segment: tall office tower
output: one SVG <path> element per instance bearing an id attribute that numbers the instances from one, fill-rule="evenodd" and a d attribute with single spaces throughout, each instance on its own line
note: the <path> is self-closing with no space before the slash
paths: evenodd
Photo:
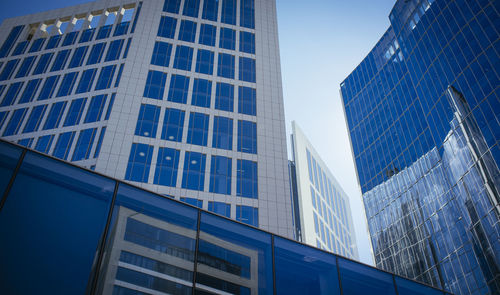
<path id="1" fill-rule="evenodd" d="M 296 230 L 296 234 L 299 240 L 310 245 L 354 259 L 358 259 L 358 253 L 355 234 L 350 207 L 349 198 L 334 177 L 297 124 L 293 120 L 291 140 L 293 159 L 290 163 L 291 184 Z"/>
<path id="2" fill-rule="evenodd" d="M 149 190 L 176 198 L 231 218 L 289 237 L 293 237 L 293 227 L 287 163 L 286 140 L 277 30 L 275 0 L 151 0 L 147 1 L 119 0 L 108 1 L 104 0 L 5 20 L 0 29 L 0 92 L 0 135 L 4 138 L 119 179 L 123 179 Z"/>
<path id="3" fill-rule="evenodd" d="M 500 7 L 496 1 L 462 0 L 398 0 L 389 16 L 391 26 L 364 60 L 341 84 L 341 89 L 359 182 L 361 187 L 377 266 L 381 268 L 443 288 L 457 294 L 500 294 L 500 175 L 499 171 L 500 159 L 500 60 L 499 19 Z"/>

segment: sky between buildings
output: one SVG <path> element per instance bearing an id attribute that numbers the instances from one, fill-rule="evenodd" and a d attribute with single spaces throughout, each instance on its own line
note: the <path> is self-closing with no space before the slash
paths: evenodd
<path id="1" fill-rule="evenodd" d="M 396 0 L 277 0 L 277 7 L 283 88 L 288 135 L 291 131 L 291 121 L 295 120 L 303 130 L 344 190 L 349 195 L 361 262 L 373 264 L 360 191 L 355 172 L 339 90 L 339 85 L 364 58 L 389 26 L 388 15 Z M 25 0 L 21 2 L 10 0 L 5 0 L 0 2 L 0 22 L 6 18 L 18 16 L 89 2 L 88 0 Z"/>

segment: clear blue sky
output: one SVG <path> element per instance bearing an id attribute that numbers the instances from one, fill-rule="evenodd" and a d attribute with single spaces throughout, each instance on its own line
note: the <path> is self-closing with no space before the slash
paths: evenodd
<path id="1" fill-rule="evenodd" d="M 389 26 L 388 15 L 396 0 L 277 0 L 278 18 L 285 111 L 288 133 L 290 133 L 290 121 L 296 120 L 351 199 L 351 203 L 361 261 L 373 265 L 371 256 L 366 224 L 352 159 L 339 92 L 339 83 L 361 62 Z M 0 21 L 6 18 L 89 2 L 85 0 L 25 0 L 21 2 L 9 0 L 3 0 L 0 6 Z"/>

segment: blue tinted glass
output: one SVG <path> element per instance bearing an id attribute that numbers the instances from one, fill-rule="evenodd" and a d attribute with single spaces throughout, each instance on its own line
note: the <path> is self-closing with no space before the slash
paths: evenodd
<path id="1" fill-rule="evenodd" d="M 129 38 L 127 41 L 126 47 L 125 48 L 124 53 L 122 58 L 124 59 L 127 58 L 128 54 L 128 53 L 132 39 L 133 38 Z"/>
<path id="2" fill-rule="evenodd" d="M 180 75 L 172 75 L 170 85 L 170 87 L 168 95 L 168 101 L 169 101 L 180 103 L 184 103 L 184 105 L 187 101 L 187 99 L 189 84 L 189 77 L 184 76 Z"/>
<path id="3" fill-rule="evenodd" d="M 32 131 L 37 131 L 47 107 L 47 105 L 38 105 L 40 106 L 35 106 L 32 110 L 29 117 L 28 117 L 27 121 L 23 130 L 23 133 L 34 132 Z"/>
<path id="4" fill-rule="evenodd" d="M 165 112 L 165 116 L 164 118 L 161 139 L 168 140 L 180 142 L 182 141 L 182 134 L 184 122 L 185 112 L 177 109 L 167 108 Z"/>
<path id="5" fill-rule="evenodd" d="M 215 193 L 231 195 L 231 187 L 232 159 L 227 157 L 219 156 L 211 156 L 210 184 L 209 191 Z"/>
<path id="6" fill-rule="evenodd" d="M 26 40 L 26 41 L 19 42 L 14 50 L 12 54 L 12 56 L 16 56 L 19 55 L 24 54 L 25 51 L 29 42 L 29 41 Z"/>
<path id="7" fill-rule="evenodd" d="M 216 86 L 216 90 L 215 107 L 216 109 L 228 111 L 232 112 L 234 109 L 234 86 L 230 84 L 218 82 Z"/>
<path id="8" fill-rule="evenodd" d="M 111 85 L 116 67 L 116 65 L 111 65 L 101 68 L 101 70 L 95 88 L 95 90 L 100 90 L 109 88 Z"/>
<path id="9" fill-rule="evenodd" d="M 71 32 L 66 35 L 62 44 L 62 46 L 66 46 L 74 44 L 77 38 L 79 32 L 75 31 L 76 32 Z"/>
<path id="10" fill-rule="evenodd" d="M 62 35 L 55 35 L 50 37 L 45 49 L 52 49 L 58 47 L 58 45 L 61 39 Z"/>
<path id="11" fill-rule="evenodd" d="M 220 28 L 220 40 L 219 47 L 222 48 L 233 50 L 235 49 L 236 39 L 236 31 L 228 28 Z"/>
<path id="12" fill-rule="evenodd" d="M 180 0 L 165 0 L 163 8 L 163 11 L 166 12 L 175 13 L 175 14 L 179 13 L 180 5 Z"/>
<path id="13" fill-rule="evenodd" d="M 43 127 L 43 130 L 53 129 L 58 127 L 65 109 L 67 102 L 63 101 L 65 102 L 59 102 L 52 104 L 52 105 L 49 112 L 47 116 L 47 118 Z"/>
<path id="14" fill-rule="evenodd" d="M 47 77 L 42 87 L 38 96 L 38 100 L 43 100 L 51 98 L 54 92 L 58 82 L 60 75 L 57 75 L 53 76 Z"/>
<path id="15" fill-rule="evenodd" d="M 186 46 L 178 45 L 176 48 L 174 63 L 174 68 L 189 71 L 191 70 L 193 54 L 193 48 Z"/>
<path id="16" fill-rule="evenodd" d="M 178 167 L 179 163 L 180 151 L 178 150 L 167 148 L 163 148 L 159 147 L 157 162 L 154 179 L 154 184 L 165 185 L 165 186 L 176 187 L 177 175 Z"/>
<path id="17" fill-rule="evenodd" d="M 4 142 L 0 142 L 0 192 L 3 196 L 5 190 L 12 176 L 14 170 L 21 155 L 22 149 L 10 144 Z"/>
<path id="18" fill-rule="evenodd" d="M 197 106 L 209 108 L 210 106 L 212 87 L 212 82 L 204 79 L 194 79 L 192 99 L 191 104 Z"/>
<path id="19" fill-rule="evenodd" d="M 218 11 L 219 1 L 217 0 L 204 0 L 203 4 L 203 8 L 202 17 L 204 19 L 215 21 L 217 21 Z"/>
<path id="20" fill-rule="evenodd" d="M 104 135 L 105 135 L 106 130 L 106 126 L 105 126 L 101 128 L 101 131 L 99 137 L 94 154 L 93 158 L 98 158 L 100 151 Z"/>
<path id="21" fill-rule="evenodd" d="M 57 142 L 56 143 L 54 150 L 52 154 L 55 157 L 65 160 L 67 159 L 71 146 L 76 132 L 72 131 L 74 132 L 68 132 L 60 134 Z"/>
<path id="22" fill-rule="evenodd" d="M 227 78 L 234 79 L 235 63 L 235 57 L 232 55 L 223 53 L 219 53 L 218 64 L 218 72 L 217 74 L 218 76 Z"/>
<path id="23" fill-rule="evenodd" d="M 248 58 L 244 57 L 239 57 L 239 80 L 250 82 L 256 82 L 256 68 L 255 59 Z"/>
<path id="24" fill-rule="evenodd" d="M 71 49 L 66 49 L 68 50 L 59 51 L 55 58 L 54 62 L 50 71 L 56 71 L 64 69 L 66 63 L 68 59 Z"/>
<path id="25" fill-rule="evenodd" d="M 75 93 L 80 94 L 78 93 L 82 93 L 89 92 L 92 86 L 94 79 L 96 75 L 97 69 L 89 69 L 82 72 L 82 77 L 81 77 L 77 88 Z"/>
<path id="26" fill-rule="evenodd" d="M 248 160 L 244 160 L 238 159 L 237 162 L 237 196 L 252 198 L 258 198 L 258 190 L 257 167 L 257 163 Z"/>
<path id="27" fill-rule="evenodd" d="M 123 73 L 124 64 L 121 64 L 118 72 L 117 75 L 114 86 L 115 88 L 118 87 L 121 79 L 122 71 Z"/>
<path id="28" fill-rule="evenodd" d="M 161 108 L 157 106 L 142 104 L 140 108 L 139 114 L 135 131 L 135 135 L 155 138 L 157 130 L 160 113 Z"/>
<path id="29" fill-rule="evenodd" d="M 81 131 L 78 138 L 71 161 L 77 161 L 85 159 L 89 159 L 92 147 L 97 130 L 97 128 L 89 128 L 91 129 L 86 129 Z"/>
<path id="30" fill-rule="evenodd" d="M 231 205 L 229 204 L 224 203 L 220 202 L 210 201 L 208 203 L 208 211 L 210 211 L 223 216 L 230 218 Z"/>
<path id="31" fill-rule="evenodd" d="M 79 40 L 79 43 L 83 43 L 87 42 L 92 41 L 93 36 L 95 32 L 95 28 L 91 28 L 83 31 L 81 36 Z"/>
<path id="32" fill-rule="evenodd" d="M 79 72 L 75 72 L 71 73 L 65 74 L 59 87 L 59 90 L 56 96 L 56 97 L 67 96 L 65 95 L 70 95 L 71 93 Z"/>
<path id="33" fill-rule="evenodd" d="M 371 267 L 367 266 L 351 261 L 339 257 L 338 260 L 340 275 L 342 288 L 344 294 L 360 294 L 367 293 L 376 295 L 389 294 L 396 294 L 394 285 L 392 275 L 388 273 L 382 272 Z"/>
<path id="34" fill-rule="evenodd" d="M 395 280 L 397 287 L 398 294 L 403 295 L 441 295 L 444 293 L 443 292 L 421 284 L 396 276 Z"/>
<path id="35" fill-rule="evenodd" d="M 156 71 L 150 71 L 149 70 L 147 79 L 143 96 L 145 97 L 157 99 L 163 99 L 164 92 L 167 75 L 167 74 L 162 72 Z"/>
<path id="36" fill-rule="evenodd" d="M 196 64 L 196 72 L 211 75 L 213 74 L 214 57 L 214 53 L 213 52 L 208 50 L 198 49 Z"/>
<path id="37" fill-rule="evenodd" d="M 124 41 L 124 39 L 118 39 L 120 40 L 115 40 L 111 42 L 106 55 L 105 61 L 111 61 L 119 59 L 123 45 Z"/>
<path id="38" fill-rule="evenodd" d="M 253 226 L 258 227 L 259 226 L 258 219 L 258 208 L 254 208 L 249 206 L 240 205 L 236 205 L 236 220 Z"/>
<path id="39" fill-rule="evenodd" d="M 96 40 L 104 39 L 109 37 L 112 27 L 112 23 L 111 25 L 107 25 L 103 26 L 100 28 L 96 37 Z"/>
<path id="40" fill-rule="evenodd" d="M 21 125 L 27 112 L 27 108 L 23 108 L 25 109 L 18 109 L 14 111 L 11 117 L 9 122 L 6 127 L 4 131 L 3 136 L 15 135 L 18 132 Z"/>
<path id="41" fill-rule="evenodd" d="M 34 40 L 32 46 L 30 48 L 29 53 L 35 52 L 39 51 L 42 47 L 46 39 L 47 38 L 41 38 Z"/>
<path id="42" fill-rule="evenodd" d="M 132 146 L 129 158 L 126 172 L 125 179 L 128 180 L 147 183 L 148 181 L 149 173 L 153 151 L 154 147 L 144 144 L 133 143 Z"/>
<path id="43" fill-rule="evenodd" d="M 151 64 L 160 66 L 167 67 L 169 66 L 172 47 L 172 45 L 168 43 L 164 42 L 157 41 L 155 44 L 151 61 Z"/>
<path id="44" fill-rule="evenodd" d="M 239 86 L 238 101 L 238 112 L 244 114 L 256 116 L 256 91 L 255 89 L 243 86 Z"/>
<path id="45" fill-rule="evenodd" d="M 21 25 L 13 28 L 7 37 L 2 46 L 0 49 L 0 58 L 7 56 L 14 45 L 17 39 L 25 26 Z"/>
<path id="46" fill-rule="evenodd" d="M 113 36 L 119 36 L 127 34 L 129 25 L 130 23 L 128 20 L 127 22 L 123 22 L 118 24 L 115 29 Z"/>
<path id="47" fill-rule="evenodd" d="M 195 40 L 197 25 L 196 23 L 188 20 L 182 20 L 181 23 L 178 39 L 181 40 L 189 42 L 194 42 Z"/>
<path id="48" fill-rule="evenodd" d="M 21 64 L 19 69 L 15 77 L 16 78 L 24 77 L 28 75 L 35 61 L 36 57 L 37 56 L 29 56 L 31 57 L 26 57 Z"/>
<path id="49" fill-rule="evenodd" d="M 4 112 L 0 112 L 0 130 L 1 130 L 9 113 L 9 111 L 2 111 Z"/>
<path id="50" fill-rule="evenodd" d="M 240 46 L 239 50 L 242 52 L 250 53 L 251 54 L 255 54 L 255 34 L 253 33 L 248 32 L 240 31 Z"/>
<path id="51" fill-rule="evenodd" d="M 232 150 L 233 126 L 233 120 L 229 118 L 216 116 L 214 118 L 213 138 L 212 143 L 212 147 L 224 149 L 228 150 Z"/>
<path id="52" fill-rule="evenodd" d="M 240 26 L 249 28 L 254 29 L 255 27 L 255 15 L 254 0 L 242 0 L 240 4 Z"/>
<path id="53" fill-rule="evenodd" d="M 216 36 L 216 27 L 211 25 L 205 24 L 201 24 L 200 27 L 199 43 L 205 45 L 211 46 L 215 46 Z"/>
<path id="54" fill-rule="evenodd" d="M 44 135 L 46 136 L 39 137 L 36 144 L 35 149 L 36 150 L 43 153 L 48 153 L 50 150 L 54 136 L 55 135 Z"/>
<path id="55" fill-rule="evenodd" d="M 2 71 L 0 74 L 0 81 L 2 81 L 10 79 L 19 61 L 19 59 L 14 59 L 16 60 L 11 60 L 7 62 Z"/>
<path id="56" fill-rule="evenodd" d="M 80 98 L 72 101 L 67 114 L 63 125 L 64 127 L 69 126 L 78 125 L 80 121 L 83 111 L 84 110 L 87 98 Z"/>
<path id="57" fill-rule="evenodd" d="M 108 106 L 104 120 L 108 120 L 110 116 L 110 114 L 112 110 L 113 105 L 116 94 L 117 93 L 113 93 L 111 96 L 110 101 L 108 105 Z"/>
<path id="58" fill-rule="evenodd" d="M 33 142 L 33 138 L 26 138 L 19 140 L 17 143 L 20 145 L 24 146 L 28 148 L 30 148 Z"/>
<path id="59" fill-rule="evenodd" d="M 236 9 L 237 5 L 236 0 L 222 0 L 221 18 L 221 22 L 227 24 L 236 25 L 236 13 L 237 13 Z"/>
<path id="60" fill-rule="evenodd" d="M 85 123 L 98 122 L 101 118 L 102 114 L 106 101 L 107 96 L 106 94 L 102 94 L 92 97 L 92 98 L 90 102 L 84 122 Z"/>
<path id="61" fill-rule="evenodd" d="M 182 188 L 203 191 L 204 189 L 204 180 L 206 159 L 206 155 L 199 153 L 186 151 L 185 156 L 184 168 L 183 173 L 182 184 Z"/>
<path id="62" fill-rule="evenodd" d="M 17 83 L 12 83 L 9 87 L 0 105 L 1 106 L 8 106 L 13 104 L 17 97 L 19 93 L 21 88 L 22 88 L 23 82 L 15 82 Z"/>
<path id="63" fill-rule="evenodd" d="M 187 139 L 187 143 L 198 145 L 206 146 L 207 144 L 208 135 L 209 119 L 209 115 L 204 114 L 200 113 L 191 112 L 190 115 L 188 132 Z"/>
<path id="64" fill-rule="evenodd" d="M 32 74 L 34 75 L 41 74 L 45 73 L 48 68 L 48 66 L 54 54 L 55 53 L 48 53 L 41 55 L 41 56 L 36 67 L 35 68 Z"/>
<path id="65" fill-rule="evenodd" d="M 74 52 L 70 62 L 68 66 L 68 68 L 72 68 L 81 66 L 83 63 L 83 59 L 84 61 L 88 48 L 88 46 L 84 46 L 76 48 Z"/>
<path id="66" fill-rule="evenodd" d="M 195 206 L 199 208 L 202 208 L 203 206 L 203 201 L 198 199 L 194 198 L 181 197 L 180 199 L 181 201 L 191 205 Z"/>
<path id="67" fill-rule="evenodd" d="M 92 48 L 90 52 L 89 57 L 86 64 L 89 65 L 100 63 L 106 44 L 105 42 L 101 42 L 103 43 L 98 43 L 92 46 Z"/>
<path id="68" fill-rule="evenodd" d="M 194 17 L 198 17 L 199 8 L 200 0 L 185 0 L 184 5 L 183 11 L 183 15 L 188 16 Z"/>
<path id="69" fill-rule="evenodd" d="M 162 16 L 161 18 L 159 27 L 157 35 L 161 37 L 169 38 L 173 39 L 175 35 L 175 30 L 177 22 L 176 18 L 172 18 L 167 16 Z"/>

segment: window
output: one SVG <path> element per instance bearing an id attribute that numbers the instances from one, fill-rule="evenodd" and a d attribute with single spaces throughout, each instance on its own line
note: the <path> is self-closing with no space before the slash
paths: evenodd
<path id="1" fill-rule="evenodd" d="M 193 48 L 187 46 L 179 45 L 176 48 L 176 50 L 173 68 L 189 71 L 191 70 L 193 53 Z"/>
<path id="2" fill-rule="evenodd" d="M 169 38 L 173 39 L 175 35 L 175 30 L 177 22 L 176 18 L 172 18 L 167 16 L 162 16 L 161 18 L 159 27 L 157 35 L 160 37 Z"/>
<path id="3" fill-rule="evenodd" d="M 33 75 L 41 74 L 45 73 L 52 58 L 54 54 L 52 53 L 48 53 L 41 55 L 41 56 L 38 62 L 38 63 L 33 72 Z"/>
<path id="4" fill-rule="evenodd" d="M 210 106 L 212 87 L 212 82 L 204 79 L 194 79 L 192 99 L 191 104 L 197 106 L 209 108 Z"/>
<path id="5" fill-rule="evenodd" d="M 149 70 L 148 75 L 143 96 L 146 97 L 151 98 L 158 99 L 162 100 L 163 98 L 167 74 L 162 72 Z"/>
<path id="6" fill-rule="evenodd" d="M 229 118 L 216 116 L 214 118 L 213 138 L 212 143 L 212 147 L 221 149 L 232 150 L 233 126 L 233 120 Z"/>
<path id="7" fill-rule="evenodd" d="M 74 31 L 76 32 L 71 32 L 66 35 L 63 41 L 62 46 L 62 47 L 72 45 L 74 44 L 77 38 L 79 32 Z"/>
<path id="8" fill-rule="evenodd" d="M 172 47 L 172 45 L 168 43 L 164 42 L 157 41 L 155 44 L 151 61 L 151 64 L 159 66 L 168 67 L 169 65 Z"/>
<path id="9" fill-rule="evenodd" d="M 257 168 L 257 162 L 253 162 L 248 160 L 240 160 L 240 158 L 237 162 L 237 196 L 252 198 L 257 198 L 258 196 Z"/>
<path id="10" fill-rule="evenodd" d="M 90 52 L 89 57 L 86 64 L 89 65 L 100 63 L 106 44 L 107 43 L 104 42 L 100 43 L 94 44 Z"/>
<path id="11" fill-rule="evenodd" d="M 227 157 L 219 156 L 211 156 L 210 188 L 209 188 L 210 192 L 222 194 L 231 195 L 231 187 L 232 159 Z"/>
<path id="12" fill-rule="evenodd" d="M 95 87 L 95 90 L 100 90 L 109 88 L 111 85 L 116 67 L 116 65 L 112 65 L 101 68 L 100 74 Z"/>
<path id="13" fill-rule="evenodd" d="M 96 37 L 96 40 L 99 40 L 104 39 L 109 37 L 112 27 L 112 25 L 107 25 L 100 27 L 100 28 Z"/>
<path id="14" fill-rule="evenodd" d="M 217 21 L 218 12 L 219 0 L 204 0 L 203 7 L 202 18 L 205 19 L 213 21 Z"/>
<path id="15" fill-rule="evenodd" d="M 20 128 L 25 116 L 27 112 L 27 108 L 22 108 L 24 109 L 18 109 L 14 111 L 11 117 L 9 122 L 6 127 L 4 131 L 3 136 L 8 136 L 17 134 Z"/>
<path id="16" fill-rule="evenodd" d="M 106 130 L 106 126 L 105 126 L 101 128 L 101 131 L 99 137 L 94 154 L 93 158 L 98 158 L 102 144 L 103 138 L 105 134 Z"/>
<path id="17" fill-rule="evenodd" d="M 89 128 L 91 129 L 86 129 L 81 131 L 78 138 L 73 154 L 71 161 L 77 161 L 86 159 L 90 159 L 89 158 L 94 140 L 97 130 L 97 128 Z"/>
<path id="18" fill-rule="evenodd" d="M 73 19 L 74 25 L 72 29 L 73 32 L 78 31 L 80 31 L 82 29 L 83 25 L 86 20 L 83 18 L 76 18 L 78 19 Z"/>
<path id="19" fill-rule="evenodd" d="M 234 108 L 234 86 L 230 84 L 218 82 L 216 88 L 215 108 L 221 110 L 228 111 L 232 112 Z"/>
<path id="20" fill-rule="evenodd" d="M 160 147 L 159 149 L 154 179 L 154 184 L 163 185 L 172 187 L 176 187 L 178 169 L 180 154 L 181 151 L 169 148 L 164 148 Z"/>
<path id="21" fill-rule="evenodd" d="M 41 38 L 34 40 L 32 46 L 30 48 L 29 53 L 35 52 L 39 51 L 42 47 L 46 39 L 47 38 Z"/>
<path id="22" fill-rule="evenodd" d="M 185 104 L 187 102 L 187 98 L 189 85 L 189 77 L 184 76 L 180 75 L 172 75 L 171 79 L 169 92 L 168 95 L 168 101 L 176 102 Z"/>
<path id="23" fill-rule="evenodd" d="M 74 132 L 66 132 L 59 135 L 58 141 L 57 141 L 53 152 L 52 155 L 63 160 L 67 160 L 68 155 L 70 151 L 73 140 L 76 132 L 72 131 Z"/>
<path id="24" fill-rule="evenodd" d="M 95 33 L 95 28 L 91 28 L 83 31 L 79 40 L 79 43 L 83 43 L 87 42 L 92 41 L 94 33 Z"/>
<path id="25" fill-rule="evenodd" d="M 18 103 L 20 104 L 23 103 L 31 102 L 34 98 L 42 79 L 35 79 L 28 81 L 28 82 L 24 90 Z"/>
<path id="26" fill-rule="evenodd" d="M 255 34 L 248 32 L 240 31 L 240 45 L 239 50 L 242 52 L 250 53 L 251 54 L 255 54 Z"/>
<path id="27" fill-rule="evenodd" d="M 234 79 L 235 59 L 236 58 L 232 55 L 223 53 L 219 53 L 218 66 L 218 76 L 227 78 Z"/>
<path id="28" fill-rule="evenodd" d="M 88 46 L 84 46 L 76 48 L 74 52 L 71 60 L 69 64 L 68 68 L 72 68 L 79 67 L 83 64 L 83 59 L 84 61 L 88 48 Z"/>
<path id="29" fill-rule="evenodd" d="M 200 0 L 185 0 L 184 5 L 183 11 L 183 15 L 197 18 L 199 9 Z"/>
<path id="30" fill-rule="evenodd" d="M 220 215 L 230 218 L 230 213 L 231 205 L 229 204 L 224 203 L 220 202 L 210 201 L 208 203 L 208 211 L 213 212 Z"/>
<path id="31" fill-rule="evenodd" d="M 47 135 L 39 137 L 36 144 L 35 149 L 36 150 L 43 153 L 48 153 L 50 150 L 54 137 L 53 133 L 52 135 Z"/>
<path id="32" fill-rule="evenodd" d="M 259 226 L 258 217 L 258 208 L 255 208 L 247 206 L 241 205 L 237 205 L 236 208 L 236 220 L 253 226 L 258 227 Z"/>
<path id="33" fill-rule="evenodd" d="M 190 114 L 188 134 L 187 137 L 187 143 L 198 145 L 207 146 L 208 133 L 209 121 L 209 115 L 204 114 L 200 113 L 192 112 Z"/>
<path id="34" fill-rule="evenodd" d="M 27 120 L 26 124 L 24 128 L 23 133 L 27 133 L 35 131 L 37 131 L 45 112 L 47 105 L 34 106 Z"/>
<path id="35" fill-rule="evenodd" d="M 101 118 L 101 117 L 106 101 L 107 95 L 105 94 L 101 94 L 103 95 L 99 95 L 92 97 L 87 112 L 84 122 L 85 123 L 98 122 Z"/>
<path id="36" fill-rule="evenodd" d="M 338 257 L 338 265 L 343 292 L 346 294 L 367 294 L 367 293 L 376 295 L 381 294 L 395 294 L 394 282 L 391 274 L 383 272 L 368 266 L 344 259 L 345 258 Z"/>
<path id="37" fill-rule="evenodd" d="M 160 113 L 161 108 L 157 106 L 145 104 L 142 104 L 140 108 L 139 114 L 135 131 L 135 135 L 154 138 L 156 137 L 156 135 Z"/>
<path id="38" fill-rule="evenodd" d="M 111 95 L 110 102 L 109 100 L 108 106 L 104 120 L 108 120 L 114 103 L 114 98 L 115 100 L 116 93 L 114 93 Z"/>
<path id="39" fill-rule="evenodd" d="M 211 75 L 213 74 L 214 57 L 214 53 L 213 52 L 208 50 L 198 49 L 196 65 L 196 72 Z"/>
<path id="40" fill-rule="evenodd" d="M 201 208 L 203 207 L 203 201 L 195 198 L 181 197 L 180 200 L 181 201 L 196 207 Z"/>
<path id="41" fill-rule="evenodd" d="M 53 76 L 47 77 L 42 87 L 38 97 L 38 100 L 43 100 L 51 98 L 53 94 L 57 84 L 60 76 L 59 75 L 55 75 Z"/>
<path id="42" fill-rule="evenodd" d="M 0 48 L 0 58 L 6 57 L 14 45 L 17 39 L 22 31 L 24 27 L 23 25 L 19 25 L 19 26 L 14 27 L 9 34 L 3 44 Z"/>
<path id="43" fill-rule="evenodd" d="M 127 34 L 129 25 L 130 25 L 130 21 L 125 21 L 127 22 L 122 22 L 117 25 L 113 34 L 113 36 L 119 36 Z"/>
<path id="44" fill-rule="evenodd" d="M 132 146 L 129 158 L 126 172 L 125 179 L 128 180 L 147 183 L 148 181 L 152 155 L 154 147 L 144 144 L 133 143 Z"/>
<path id="45" fill-rule="evenodd" d="M 24 146 L 28 148 L 30 148 L 33 142 L 33 138 L 23 138 L 25 139 L 18 140 L 18 142 L 17 143 L 22 146 Z"/>
<path id="46" fill-rule="evenodd" d="M 228 28 L 220 28 L 220 40 L 219 47 L 222 48 L 233 50 L 235 50 L 236 38 L 236 31 Z"/>
<path id="47" fill-rule="evenodd" d="M 180 142 L 182 141 L 182 137 L 184 121 L 185 113 L 184 111 L 172 108 L 166 108 L 164 119 L 161 138 L 165 140 L 175 141 Z"/>
<path id="48" fill-rule="evenodd" d="M 111 42 L 105 59 L 105 62 L 119 59 L 123 45 L 124 41 L 124 39 L 119 39 L 121 40 L 115 40 Z"/>
<path id="49" fill-rule="evenodd" d="M 72 101 L 67 114 L 63 125 L 64 127 L 69 126 L 78 125 L 80 121 L 83 111 L 84 110 L 87 98 L 80 98 Z"/>
<path id="50" fill-rule="evenodd" d="M 66 96 L 71 94 L 74 85 L 77 78 L 79 72 L 74 72 L 66 74 L 65 74 L 59 87 L 59 90 L 56 97 Z"/>
<path id="51" fill-rule="evenodd" d="M 23 83 L 24 82 L 17 82 L 11 84 L 8 89 L 1 104 L 0 103 L 0 107 L 12 105 L 16 99 L 19 92 L 22 87 Z"/>
<path id="52" fill-rule="evenodd" d="M 58 47 L 59 43 L 61 39 L 62 35 L 54 35 L 50 37 L 48 42 L 47 43 L 45 50 L 52 49 Z"/>
<path id="53" fill-rule="evenodd" d="M 70 49 L 66 49 L 68 50 L 59 51 L 52 66 L 51 71 L 51 72 L 56 71 L 62 70 L 65 66 L 67 60 L 71 51 Z"/>
<path id="54" fill-rule="evenodd" d="M 239 80 L 256 83 L 256 71 L 255 67 L 256 67 L 254 59 L 243 57 L 239 57 Z"/>
<path id="55" fill-rule="evenodd" d="M 211 46 L 215 46 L 216 36 L 216 27 L 211 25 L 205 24 L 201 24 L 200 27 L 199 43 L 205 45 Z"/>
<path id="56" fill-rule="evenodd" d="M 21 65 L 15 77 L 16 78 L 24 77 L 29 74 L 30 71 L 33 65 L 36 58 L 36 56 L 29 56 L 31 57 L 26 57 L 21 64 Z"/>
<path id="57" fill-rule="evenodd" d="M 243 86 L 239 86 L 238 97 L 238 112 L 242 114 L 252 115 L 255 116 L 256 114 L 256 89 L 251 88 Z"/>
<path id="58" fill-rule="evenodd" d="M 90 69 L 83 71 L 82 76 L 80 79 L 76 92 L 77 94 L 82 93 L 89 92 L 92 86 L 97 70 L 97 69 L 93 68 L 95 69 Z"/>
<path id="59" fill-rule="evenodd" d="M 236 25 L 236 0 L 222 0 L 222 1 L 221 22 L 227 24 Z"/>
<path id="60" fill-rule="evenodd" d="M 8 61 L 4 67 L 3 71 L 0 74 L 0 81 L 9 80 L 11 77 L 19 61 L 19 59 L 16 59 Z"/>
<path id="61" fill-rule="evenodd" d="M 184 168 L 183 172 L 182 187 L 188 189 L 202 191 L 204 190 L 204 180 L 206 159 L 206 155 L 199 153 L 186 151 L 185 156 Z"/>
<path id="62" fill-rule="evenodd" d="M 127 58 L 128 54 L 128 53 L 132 39 L 133 38 L 129 38 L 127 41 L 126 47 L 125 48 L 124 53 L 122 58 L 124 59 Z"/>
<path id="63" fill-rule="evenodd" d="M 180 0 L 165 0 L 163 8 L 163 11 L 166 12 L 175 13 L 175 14 L 179 13 L 180 5 Z"/>
<path id="64" fill-rule="evenodd" d="M 188 20 L 182 20 L 181 23 L 178 39 L 181 40 L 189 42 L 194 42 L 195 40 L 197 25 L 196 23 Z"/>
<path id="65" fill-rule="evenodd" d="M 118 87 L 121 79 L 122 71 L 123 73 L 124 64 L 121 64 L 119 68 L 119 71 L 118 71 L 114 86 L 115 88 Z"/>
<path id="66" fill-rule="evenodd" d="M 240 4 L 240 26 L 249 28 L 254 29 L 255 27 L 255 17 L 254 0 L 242 0 Z"/>
<path id="67" fill-rule="evenodd" d="M 24 54 L 25 51 L 29 42 L 28 40 L 20 42 L 19 42 L 14 50 L 12 54 L 12 56 L 16 56 L 19 55 Z"/>
<path id="68" fill-rule="evenodd" d="M 59 102 L 52 104 L 51 108 L 47 116 L 45 123 L 43 127 L 43 130 L 47 130 L 51 129 L 58 128 L 60 122 L 66 106 L 67 102 L 63 101 L 64 102 Z"/>

